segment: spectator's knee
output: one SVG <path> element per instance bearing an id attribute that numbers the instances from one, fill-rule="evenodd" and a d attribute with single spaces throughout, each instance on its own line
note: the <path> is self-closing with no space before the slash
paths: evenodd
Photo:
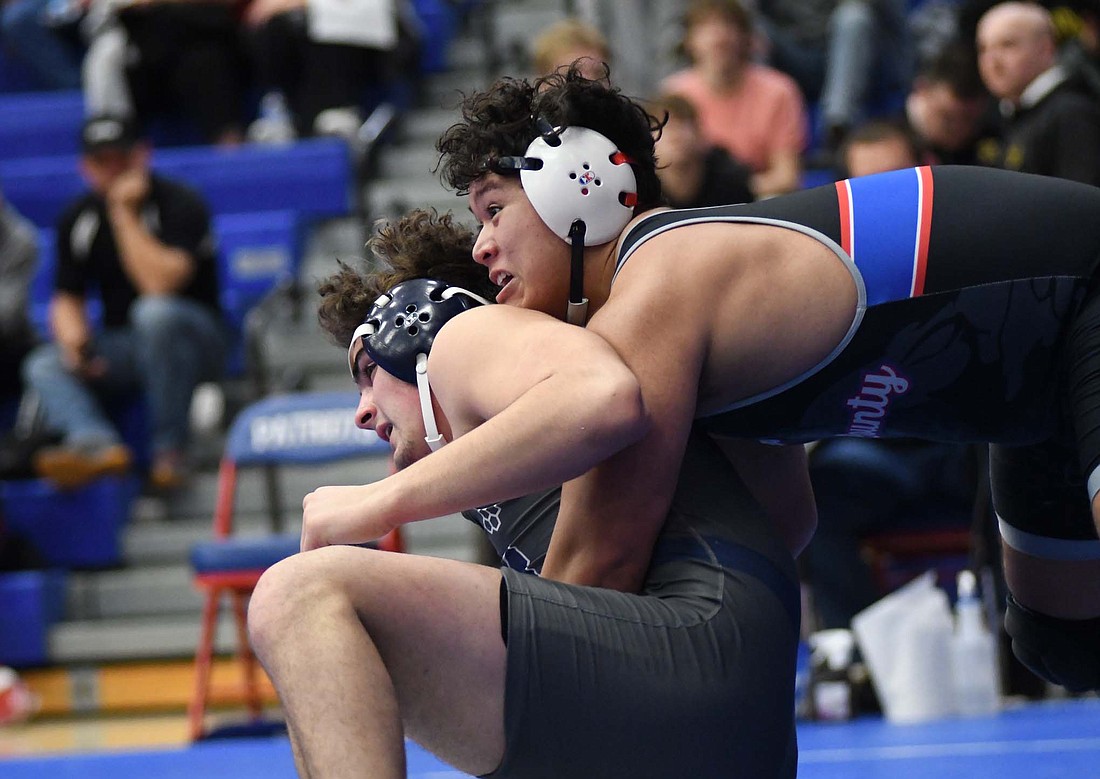
<path id="1" fill-rule="evenodd" d="M 875 21 L 875 12 L 871 3 L 861 0 L 842 0 L 836 8 L 830 18 L 830 24 L 835 30 L 842 29 L 854 34 L 871 35 L 874 29 Z"/>
<path id="2" fill-rule="evenodd" d="M 56 346 L 52 344 L 42 344 L 31 351 L 23 361 L 21 373 L 24 384 L 31 387 L 36 387 L 49 380 L 63 369 L 59 352 Z"/>
<path id="3" fill-rule="evenodd" d="M 182 308 L 180 299 L 170 295 L 145 295 L 138 298 L 132 305 L 130 316 L 136 333 L 155 340 L 177 334 L 182 324 Z"/>

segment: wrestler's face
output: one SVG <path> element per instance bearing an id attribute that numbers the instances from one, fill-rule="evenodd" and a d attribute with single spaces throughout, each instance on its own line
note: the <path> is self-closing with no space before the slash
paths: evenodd
<path id="1" fill-rule="evenodd" d="M 1017 102 L 1025 88 L 1040 74 L 1055 64 L 1056 49 L 1042 12 L 1008 6 L 994 8 L 983 16 L 977 28 L 978 62 L 982 79 L 989 91 L 998 98 Z"/>
<path id="2" fill-rule="evenodd" d="M 488 174 L 471 185 L 469 197 L 470 209 L 481 226 L 473 249 L 474 260 L 488 268 L 491 281 L 500 288 L 496 302 L 541 311 L 560 319 L 565 318 L 568 293 L 570 258 L 570 246 L 551 231 L 534 210 L 517 177 Z"/>
<path id="3" fill-rule="evenodd" d="M 358 427 L 375 431 L 381 439 L 389 443 L 391 448 L 395 467 L 400 470 L 429 454 L 430 450 L 425 440 L 425 431 L 416 387 L 395 377 L 377 366 L 361 346 L 353 361 L 355 380 L 359 395 L 359 401 L 355 414 L 355 420 Z"/>

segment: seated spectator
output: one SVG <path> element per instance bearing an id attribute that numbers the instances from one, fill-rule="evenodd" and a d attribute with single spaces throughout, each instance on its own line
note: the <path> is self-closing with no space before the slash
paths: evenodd
<path id="1" fill-rule="evenodd" d="M 855 177 L 920 165 L 928 162 L 925 152 L 912 132 L 903 124 L 886 120 L 875 120 L 859 126 L 849 133 L 841 147 L 837 173 L 840 178 Z"/>
<path id="2" fill-rule="evenodd" d="M 1100 185 L 1100 103 L 1090 94 L 1079 89 L 1064 66 L 1059 63 L 1054 24 L 1050 12 L 1036 3 L 1011 1 L 997 4 L 980 17 L 977 28 L 978 63 L 982 79 L 991 94 L 999 100 L 1004 123 L 1000 143 L 983 146 L 982 162 L 998 167 Z"/>
<path id="3" fill-rule="evenodd" d="M 664 95 L 650 102 L 648 109 L 657 118 L 667 116 L 667 120 L 656 141 L 657 171 L 666 201 L 674 208 L 690 208 L 746 202 L 751 202 L 753 198 L 750 182 L 752 171 L 732 158 L 726 150 L 705 141 L 700 130 L 696 113 L 690 102 L 678 95 Z"/>
<path id="4" fill-rule="evenodd" d="M 904 110 L 907 123 L 925 148 L 927 161 L 933 164 L 978 164 L 978 145 L 994 133 L 989 113 L 993 105 L 978 73 L 976 56 L 971 46 L 958 42 L 947 46 L 921 66 L 907 95 Z"/>
<path id="5" fill-rule="evenodd" d="M 1056 18 L 1060 30 L 1064 32 L 1064 38 L 1060 47 L 1060 57 L 1063 65 L 1070 74 L 1070 78 L 1083 90 L 1100 100 L 1100 0 L 1066 0 L 1060 3 Z"/>
<path id="6" fill-rule="evenodd" d="M 114 0 L 86 0 L 88 10 L 82 25 L 87 45 L 81 71 L 81 80 L 84 98 L 86 116 L 94 116 L 103 114 L 133 116 L 134 106 L 127 77 L 127 66 L 129 38 L 116 13 L 117 6 Z"/>
<path id="7" fill-rule="evenodd" d="M 4 0 L 0 5 L 0 41 L 5 51 L 26 65 L 44 89 L 51 90 L 79 89 L 81 84 L 80 71 L 83 48 L 76 28 L 83 14 L 83 3 L 79 0 L 68 0 L 60 3 L 55 0 Z"/>
<path id="8" fill-rule="evenodd" d="M 228 146 L 239 144 L 243 139 L 247 62 L 241 42 L 237 14 L 237 0 L 131 0 L 118 7 L 117 15 L 127 34 L 127 77 L 137 121 L 144 127 L 160 117 L 182 118 L 194 126 L 202 142 Z"/>
<path id="9" fill-rule="evenodd" d="M 791 77 L 772 68 L 755 63 L 751 59 L 753 24 L 750 14 L 737 0 L 693 0 L 685 15 L 683 46 L 691 61 L 691 66 L 670 76 L 662 85 L 662 92 L 682 95 L 695 106 L 704 136 L 711 142 L 724 148 L 753 171 L 752 188 L 758 199 L 796 190 L 800 184 L 801 156 L 807 141 L 807 116 L 801 92 Z"/>
<path id="10" fill-rule="evenodd" d="M 618 68 L 613 73 L 616 85 L 629 95 L 650 96 L 655 94 L 661 81 L 683 65 L 679 57 L 680 25 L 688 0 L 587 0 L 573 5 L 581 19 L 606 34 L 608 48 Z"/>
<path id="11" fill-rule="evenodd" d="M 90 188 L 63 212 L 57 228 L 58 264 L 49 314 L 54 342 L 35 349 L 24 365 L 25 383 L 39 395 L 47 424 L 64 435 L 61 445 L 39 451 L 34 462 L 39 473 L 64 488 L 77 487 L 98 476 L 127 472 L 134 458 L 105 413 L 100 400 L 110 396 L 143 392 L 151 418 L 153 458 L 149 481 L 155 490 L 170 490 L 185 483 L 190 401 L 196 384 L 220 378 L 226 357 L 226 332 L 220 316 L 215 256 L 208 209 L 198 193 L 149 171 L 150 146 L 139 139 L 131 123 L 115 117 L 94 117 L 83 125 L 81 170 Z M 96 286 L 102 299 L 103 327 L 98 333 L 87 316 L 86 296 Z"/>
<path id="12" fill-rule="evenodd" d="M 548 26 L 537 35 L 532 44 L 532 61 L 536 74 L 546 74 L 578 61 L 578 69 L 586 78 L 597 80 L 605 77 L 604 65 L 613 61 L 607 40 L 598 29 L 576 18 L 567 18 Z"/>
<path id="13" fill-rule="evenodd" d="M 316 135 L 334 135 L 354 139 L 363 121 L 361 108 L 368 88 L 381 86 L 392 79 L 400 31 L 398 10 L 392 0 L 376 2 L 332 2 L 328 0 L 251 0 L 245 12 L 246 33 L 262 96 L 259 117 L 249 126 L 248 137 L 250 141 L 276 143 Z"/>
<path id="14" fill-rule="evenodd" d="M 756 8 L 759 25 L 767 40 L 767 62 L 790 75 L 799 83 L 807 102 L 820 104 L 819 123 L 827 149 L 835 151 L 847 130 L 874 114 L 872 107 L 877 92 L 903 94 L 911 79 L 913 52 L 907 21 L 908 3 L 904 0 L 758 0 Z"/>
<path id="15" fill-rule="evenodd" d="M 36 228 L 10 205 L 0 192 L 0 402 L 10 405 L 17 403 L 23 391 L 20 374 L 23 361 L 37 341 L 28 314 L 30 289 L 35 272 L 38 252 Z"/>

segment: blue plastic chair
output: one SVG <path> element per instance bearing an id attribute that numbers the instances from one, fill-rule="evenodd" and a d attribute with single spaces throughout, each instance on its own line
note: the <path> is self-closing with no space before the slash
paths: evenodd
<path id="1" fill-rule="evenodd" d="M 220 465 L 212 539 L 194 544 L 190 556 L 194 584 L 204 595 L 200 637 L 196 653 L 194 686 L 188 713 L 191 739 L 198 740 L 207 735 L 203 721 L 209 697 L 216 625 L 224 595 L 228 595 L 233 607 L 237 632 L 237 656 L 243 675 L 243 698 L 253 721 L 259 721 L 263 710 L 256 662 L 247 641 L 246 602 L 263 572 L 275 563 L 299 551 L 299 534 L 275 534 L 259 537 L 233 537 L 233 526 L 238 470 L 247 467 L 275 467 L 283 465 L 317 466 L 341 460 L 389 455 L 389 447 L 372 432 L 359 429 L 353 424 L 357 395 L 346 392 L 308 392 L 269 397 L 253 403 L 238 414 L 230 428 Z M 375 544 L 386 551 L 405 551 L 400 534 L 396 530 Z"/>

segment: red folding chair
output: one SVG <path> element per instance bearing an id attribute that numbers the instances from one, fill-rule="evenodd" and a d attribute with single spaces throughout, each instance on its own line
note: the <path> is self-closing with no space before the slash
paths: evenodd
<path id="1" fill-rule="evenodd" d="M 263 572 L 271 565 L 299 551 L 299 534 L 276 533 L 258 537 L 238 537 L 233 535 L 238 470 L 245 467 L 314 466 L 341 460 L 389 455 L 389 447 L 372 432 L 361 430 L 354 425 L 355 393 L 340 392 L 308 392 L 265 398 L 243 409 L 232 423 L 220 465 L 212 539 L 195 544 L 190 552 L 194 584 L 204 595 L 200 636 L 195 659 L 194 687 L 188 709 L 189 731 L 193 741 L 209 735 L 205 725 L 205 713 L 211 694 L 210 682 L 215 652 L 214 641 L 220 611 L 226 595 L 232 606 L 236 630 L 236 658 L 242 672 L 241 683 L 227 697 L 243 701 L 254 724 L 262 717 L 262 694 L 257 663 L 248 642 L 246 619 L 247 600 Z M 377 542 L 378 549 L 405 551 L 400 534 L 396 531 Z"/>

